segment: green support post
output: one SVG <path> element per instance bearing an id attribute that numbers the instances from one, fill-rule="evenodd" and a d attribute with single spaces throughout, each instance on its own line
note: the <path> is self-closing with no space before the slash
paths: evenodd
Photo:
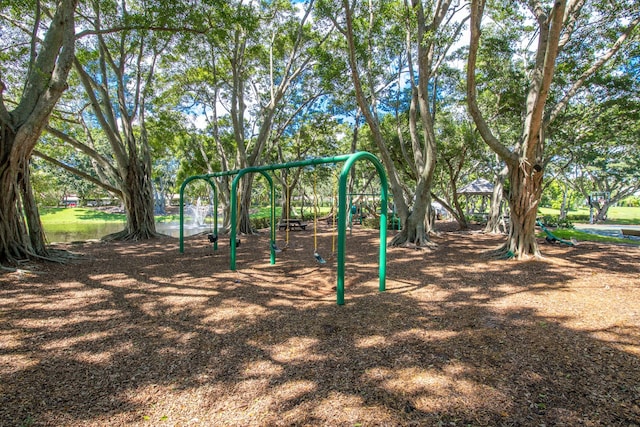
<path id="1" fill-rule="evenodd" d="M 207 179 L 214 190 L 214 194 L 213 215 L 213 226 L 214 234 L 217 238 L 218 234 L 218 197 L 217 188 L 213 182 L 211 182 L 211 178 Z M 218 247 L 218 239 L 216 238 L 213 244 L 214 251 L 217 251 Z"/>

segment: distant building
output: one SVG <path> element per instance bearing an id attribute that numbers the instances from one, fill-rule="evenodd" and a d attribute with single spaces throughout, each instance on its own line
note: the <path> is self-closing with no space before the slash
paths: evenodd
<path id="1" fill-rule="evenodd" d="M 62 205 L 66 207 L 75 207 L 77 206 L 79 201 L 79 197 L 78 196 L 74 194 L 69 194 L 71 195 L 65 195 L 62 200 Z"/>

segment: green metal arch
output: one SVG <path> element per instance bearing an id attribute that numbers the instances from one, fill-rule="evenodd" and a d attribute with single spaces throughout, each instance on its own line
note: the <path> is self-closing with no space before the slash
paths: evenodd
<path id="1" fill-rule="evenodd" d="M 217 235 L 217 221 L 218 199 L 218 193 L 217 188 L 211 179 L 214 175 L 209 174 L 205 175 L 196 175 L 188 177 L 181 185 L 179 193 L 179 216 L 180 220 L 179 237 L 179 247 L 180 253 L 184 253 L 184 191 L 188 183 L 200 179 L 207 181 L 213 189 L 214 195 L 214 229 Z M 217 250 L 217 240 L 214 243 L 214 250 Z"/>
<path id="2" fill-rule="evenodd" d="M 380 201 L 381 205 L 380 232 L 379 267 L 379 291 L 382 292 L 386 290 L 386 246 L 387 226 L 388 184 L 386 174 L 382 165 L 378 158 L 368 152 L 358 152 L 353 154 L 346 160 L 339 177 L 338 226 L 337 280 L 336 288 L 337 296 L 337 305 L 344 305 L 344 280 L 346 241 L 346 223 L 347 181 L 349 173 L 355 162 L 361 159 L 369 160 L 373 164 L 377 171 L 381 182 L 381 192 Z"/>
<path id="3" fill-rule="evenodd" d="M 386 287 L 386 243 L 387 227 L 388 183 L 385 171 L 379 159 L 369 152 L 356 152 L 356 153 L 338 156 L 310 159 L 279 164 L 250 167 L 238 171 L 232 184 L 231 193 L 231 251 L 230 268 L 232 272 L 236 270 L 237 199 L 237 185 L 242 176 L 248 173 L 271 171 L 275 170 L 323 164 L 344 162 L 339 179 L 338 233 L 337 252 L 337 283 L 336 288 L 338 305 L 344 305 L 344 282 L 346 239 L 346 193 L 347 181 L 349 172 L 357 160 L 364 159 L 372 163 L 378 173 L 381 183 L 381 204 L 385 208 L 381 209 L 380 230 L 379 275 L 379 291 L 384 291 Z M 273 185 L 271 185 L 272 195 L 271 226 L 271 256 L 272 264 L 275 264 L 275 217 L 274 192 Z"/>
<path id="4" fill-rule="evenodd" d="M 275 225 L 275 191 L 272 177 L 265 172 L 268 170 L 261 167 L 249 167 L 239 171 L 234 178 L 231 188 L 231 210 L 230 243 L 231 247 L 230 251 L 231 262 L 230 269 L 235 272 L 236 250 L 237 220 L 237 186 L 241 178 L 248 173 L 261 173 L 268 181 L 270 188 L 270 200 L 271 204 L 270 215 L 270 263 L 275 265 L 275 238 L 276 234 Z"/>
<path id="5" fill-rule="evenodd" d="M 198 179 L 202 179 L 208 182 L 213 189 L 214 193 L 214 227 L 217 235 L 217 220 L 218 198 L 217 188 L 210 178 L 216 177 L 239 175 L 241 176 L 247 173 L 250 168 L 245 169 L 220 172 L 202 175 L 196 175 L 188 177 L 182 184 L 180 188 L 180 200 L 180 253 L 184 253 L 184 190 L 187 184 Z M 270 186 L 271 222 L 271 264 L 275 264 L 275 190 L 273 184 L 273 178 L 263 170 L 258 170 L 258 172 L 266 178 Z M 237 212 L 233 212 L 233 206 L 237 201 L 236 192 L 232 191 L 232 230 L 230 238 L 232 242 L 231 246 L 232 256 L 235 266 L 236 236 L 236 232 L 237 224 L 235 223 Z M 214 250 L 217 250 L 217 240 L 214 243 Z M 237 182 L 237 176 L 233 181 L 235 186 Z"/>

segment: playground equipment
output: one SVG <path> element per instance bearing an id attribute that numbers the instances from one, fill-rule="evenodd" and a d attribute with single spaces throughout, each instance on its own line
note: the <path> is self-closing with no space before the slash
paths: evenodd
<path id="1" fill-rule="evenodd" d="M 313 254 L 316 261 L 320 264 L 325 264 L 326 262 L 318 252 L 317 239 L 317 228 L 318 204 L 316 186 L 316 173 L 314 169 L 313 176 L 313 204 L 314 204 L 313 208 L 314 212 L 314 252 Z"/>
<path id="2" fill-rule="evenodd" d="M 291 190 L 289 181 L 287 172 L 285 179 L 286 203 L 285 210 L 286 208 L 285 217 L 286 221 L 285 236 L 285 244 L 284 248 L 288 248 L 290 243 L 290 233 L 291 229 L 290 222 L 291 200 L 291 196 L 290 192 Z"/>
<path id="3" fill-rule="evenodd" d="M 539 227 L 544 231 L 546 235 L 545 240 L 550 243 L 554 243 L 557 242 L 570 246 L 575 246 L 573 242 L 561 239 L 557 237 L 552 233 L 543 225 L 541 221 L 537 220 L 536 222 Z"/>
<path id="4" fill-rule="evenodd" d="M 208 235 L 208 239 L 213 245 L 213 249 L 217 251 L 219 238 L 218 233 L 218 223 L 217 219 L 218 205 L 218 195 L 217 188 L 212 181 L 212 178 L 236 175 L 239 171 L 234 170 L 232 171 L 219 172 L 202 175 L 196 175 L 188 177 L 181 185 L 179 193 L 179 204 L 180 208 L 179 212 L 180 220 L 179 237 L 180 253 L 184 253 L 184 209 L 185 205 L 184 200 L 184 191 L 187 185 L 192 181 L 201 179 L 207 182 L 213 190 L 213 223 L 211 231 Z M 275 264 L 275 255 L 276 251 L 275 238 L 275 213 L 274 196 L 275 192 L 273 186 L 273 182 L 270 176 L 264 172 L 260 172 L 267 180 L 270 186 L 271 210 L 271 264 Z M 234 234 L 232 246 L 236 247 L 240 245 L 241 241 Z"/>
<path id="5" fill-rule="evenodd" d="M 267 180 L 270 186 L 271 218 L 271 239 L 270 244 L 271 264 L 275 264 L 276 247 L 275 242 L 275 202 L 273 180 L 266 172 L 274 170 L 327 164 L 344 163 L 339 176 L 338 190 L 337 243 L 337 271 L 336 296 L 338 305 L 344 305 L 344 286 L 346 235 L 347 201 L 347 181 L 349 173 L 356 161 L 363 159 L 369 161 L 375 168 L 379 176 L 381 187 L 380 202 L 382 206 L 387 206 L 388 192 L 388 186 L 386 174 L 380 160 L 370 152 L 356 152 L 356 153 L 330 157 L 316 158 L 279 164 L 249 167 L 244 169 L 190 177 L 185 180 L 180 189 L 180 252 L 184 253 L 183 214 L 183 195 L 186 184 L 195 179 L 203 179 L 209 182 L 214 188 L 214 208 L 217 213 L 217 192 L 210 180 L 212 177 L 227 176 L 235 176 L 231 185 L 230 267 L 232 271 L 236 271 L 236 256 L 237 214 L 238 210 L 237 191 L 238 183 L 243 176 L 249 173 L 261 173 Z M 381 214 L 379 262 L 379 292 L 384 291 L 386 286 L 386 248 L 387 214 L 386 209 L 382 209 Z M 217 231 L 217 220 L 214 226 Z"/>

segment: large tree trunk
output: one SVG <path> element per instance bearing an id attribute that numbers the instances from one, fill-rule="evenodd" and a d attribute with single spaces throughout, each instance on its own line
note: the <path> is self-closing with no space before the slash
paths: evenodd
<path id="1" fill-rule="evenodd" d="M 218 191 L 218 199 L 219 207 L 222 211 L 223 216 L 222 221 L 222 233 L 228 233 L 230 229 L 231 221 L 230 213 L 231 207 L 230 200 L 230 196 L 229 177 L 222 177 L 215 180 Z M 215 214 L 217 215 L 217 211 Z"/>
<path id="2" fill-rule="evenodd" d="M 597 206 L 596 208 L 597 212 L 595 220 L 597 224 L 599 222 L 604 222 L 607 220 L 608 210 L 611 205 L 609 201 L 605 201 L 602 206 Z"/>
<path id="3" fill-rule="evenodd" d="M 538 24 L 539 32 L 536 58 L 530 76 L 523 133 L 514 151 L 496 138 L 482 114 L 477 102 L 476 66 L 478 49 L 481 34 L 480 25 L 485 5 L 485 0 L 472 0 L 471 7 L 470 41 L 467 68 L 467 100 L 469 111 L 484 141 L 506 162 L 509 169 L 510 193 L 509 197 L 510 215 L 510 231 L 508 240 L 498 251 L 499 255 L 506 257 L 527 258 L 532 255 L 539 258 L 540 254 L 535 237 L 535 222 L 542 189 L 542 159 L 545 137 L 544 111 L 553 78 L 556 58 L 559 50 L 563 20 L 566 4 L 565 0 L 557 0 L 549 11 L 537 7 L 532 9 Z"/>
<path id="4" fill-rule="evenodd" d="M 564 221 L 567 217 L 568 209 L 568 190 L 567 185 L 562 185 L 562 200 L 560 210 L 559 219 Z"/>
<path id="5" fill-rule="evenodd" d="M 249 173 L 241 179 L 238 187 L 239 200 L 237 216 L 237 220 L 238 232 L 242 234 L 253 234 L 255 231 L 251 225 L 250 216 L 252 185 L 253 176 Z"/>
<path id="6" fill-rule="evenodd" d="M 104 240 L 143 240 L 158 237 L 155 226 L 154 207 L 154 199 L 151 175 L 151 160 L 145 153 L 143 141 L 139 141 L 142 146 L 143 155 L 139 156 L 136 150 L 136 142 L 131 142 L 129 149 L 129 161 L 126 167 L 126 173 L 123 173 L 122 198 L 126 214 L 127 221 L 125 229 L 121 232 L 105 236 Z"/>
<path id="7" fill-rule="evenodd" d="M 46 253 L 37 254 L 30 240 L 20 201 L 20 190 L 21 180 L 28 168 L 24 159 L 19 159 L 17 163 L 13 161 L 5 161 L 5 153 L 3 152 L 2 160 L 0 167 L 0 262 L 15 263 L 36 255 L 46 255 Z M 13 146 L 13 135 L 4 127 L 2 142 L 4 146 Z"/>
<path id="8" fill-rule="evenodd" d="M 29 161 L 27 157 L 19 156 L 9 156 L 8 161 L 4 155 L 0 168 L 0 189 L 1 193 L 0 204 L 0 239 L 2 246 L 0 250 L 0 262 L 16 263 L 18 261 L 34 257 L 45 258 L 49 255 L 46 246 L 45 236 L 40 219 L 39 213 L 32 190 L 30 179 Z M 2 144 L 12 148 L 16 142 L 11 132 L 4 132 Z"/>
<path id="9" fill-rule="evenodd" d="M 509 169 L 505 167 L 500 172 L 496 174 L 494 181 L 494 186 L 491 198 L 490 209 L 488 220 L 484 230 L 485 233 L 494 234 L 501 234 L 506 228 L 505 223 L 503 218 L 502 205 L 504 186 L 505 179 Z"/>
<path id="10" fill-rule="evenodd" d="M 509 195 L 510 219 L 510 228 L 508 240 L 498 251 L 498 255 L 507 258 L 514 258 L 523 259 L 532 256 L 539 257 L 540 253 L 536 239 L 535 230 L 537 211 L 542 189 L 542 180 L 543 176 L 542 169 L 537 165 L 532 166 L 525 162 L 518 167 L 509 168 L 510 191 Z"/>
<path id="11" fill-rule="evenodd" d="M 390 245 L 397 246 L 410 243 L 417 247 L 422 246 L 429 246 L 433 245 L 428 236 L 432 225 L 427 216 L 430 210 L 431 201 L 430 190 L 431 186 L 424 179 L 419 179 L 416 189 L 416 196 L 412 211 L 399 215 L 402 224 L 401 231 L 391 240 Z"/>
<path id="12" fill-rule="evenodd" d="M 21 192 L 22 204 L 27 224 L 29 239 L 35 254 L 42 255 L 47 255 L 47 249 L 45 243 L 45 236 L 40 217 L 39 212 L 31 184 L 30 177 L 30 169 L 27 162 L 27 166 L 23 170 L 23 178 L 21 184 L 22 185 Z"/>
<path id="13" fill-rule="evenodd" d="M 432 193 L 432 198 L 439 202 L 456 221 L 458 224 L 460 230 L 468 230 L 469 226 L 467 220 L 458 195 L 453 193 L 453 207 L 443 199 L 439 198 Z"/>
<path id="14" fill-rule="evenodd" d="M 4 82 L 0 79 L 0 263 L 14 264 L 27 258 L 47 256 L 44 237 L 33 195 L 29 178 L 29 159 L 55 105 L 66 87 L 66 80 L 74 57 L 75 37 L 74 15 L 76 4 L 74 0 L 60 1 L 49 27 L 38 45 L 39 51 L 31 51 L 33 60 L 29 65 L 23 92 L 20 101 L 10 113 L 2 97 L 5 87 Z"/>
<path id="15" fill-rule="evenodd" d="M 124 202 L 127 218 L 127 234 L 122 238 L 128 240 L 139 240 L 157 237 L 153 207 L 153 194 L 151 190 L 149 181 L 139 169 L 139 166 L 136 173 L 130 173 L 130 182 L 127 186 L 127 191 L 124 197 Z"/>

